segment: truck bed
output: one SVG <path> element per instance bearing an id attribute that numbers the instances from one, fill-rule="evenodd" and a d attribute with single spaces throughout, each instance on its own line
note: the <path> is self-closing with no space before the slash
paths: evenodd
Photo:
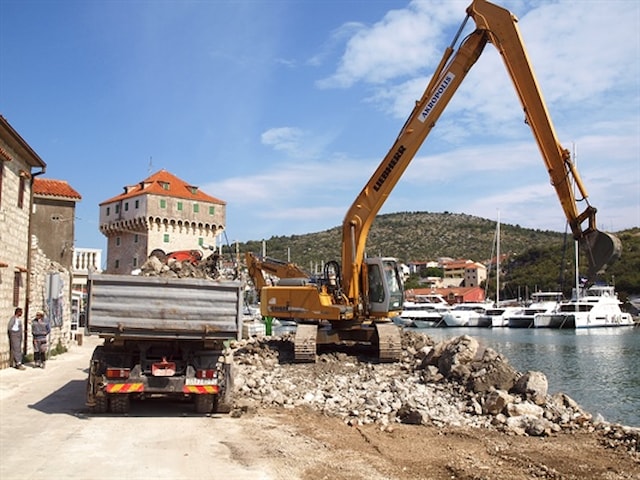
<path id="1" fill-rule="evenodd" d="M 87 334 L 97 334 L 103 336 L 193 339 L 240 339 L 242 330 L 242 284 L 235 281 L 215 281 L 206 279 L 149 277 L 122 275 L 94 274 L 88 279 Z"/>

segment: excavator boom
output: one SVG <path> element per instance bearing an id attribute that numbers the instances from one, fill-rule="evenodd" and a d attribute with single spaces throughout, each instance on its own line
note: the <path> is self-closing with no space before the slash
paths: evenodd
<path id="1" fill-rule="evenodd" d="M 587 192 L 567 150 L 560 145 L 520 34 L 516 19 L 508 10 L 483 0 L 474 0 L 467 10 L 467 18 L 472 18 L 476 24 L 476 30 L 464 39 L 455 53 L 453 48 L 467 20 L 463 24 L 452 44 L 446 51 L 422 98 L 418 101 L 389 152 L 351 206 L 343 222 L 342 239 L 343 243 L 342 262 L 344 285 L 349 299 L 355 302 L 361 295 L 359 282 L 368 233 L 375 217 L 471 68 L 480 56 L 487 42 L 493 44 L 499 51 L 522 104 L 526 121 L 530 127 L 540 150 L 547 170 L 575 239 L 580 241 L 589 260 L 589 278 L 593 276 L 619 257 L 621 249 L 619 239 L 596 229 L 596 209 L 588 203 Z M 578 191 L 586 206 L 581 213 L 578 208 L 574 188 Z M 582 225 L 587 220 L 587 227 Z"/>

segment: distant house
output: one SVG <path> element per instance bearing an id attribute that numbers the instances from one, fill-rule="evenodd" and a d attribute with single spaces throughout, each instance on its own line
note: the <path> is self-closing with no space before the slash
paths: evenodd
<path id="1" fill-rule="evenodd" d="M 471 260 L 455 260 L 446 263 L 443 265 L 444 275 L 444 282 L 448 285 L 455 285 L 458 281 L 457 285 L 467 287 L 476 287 L 481 285 L 487 278 L 487 270 L 485 266 Z"/>
<path id="2" fill-rule="evenodd" d="M 143 264 L 153 250 L 160 249 L 167 253 L 172 251 L 198 249 L 205 244 L 215 245 L 217 236 L 224 230 L 226 218 L 226 202 L 209 195 L 202 191 L 196 186 L 183 180 L 163 169 L 135 184 L 124 187 L 124 192 L 100 204 L 100 230 L 107 238 L 107 257 L 106 272 L 117 274 L 129 273 Z"/>
<path id="3" fill-rule="evenodd" d="M 468 302 L 485 302 L 485 296 L 483 288 L 477 287 L 459 287 L 437 288 L 416 288 L 411 291 L 412 296 L 421 295 L 438 294 L 443 296 L 450 305 Z"/>

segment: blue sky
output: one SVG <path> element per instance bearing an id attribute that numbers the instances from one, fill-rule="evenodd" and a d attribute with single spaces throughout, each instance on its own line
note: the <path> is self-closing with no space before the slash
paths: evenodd
<path id="1" fill-rule="evenodd" d="M 47 163 L 46 177 L 68 181 L 84 197 L 77 207 L 76 247 L 105 248 L 106 241 L 99 231 L 99 203 L 120 193 L 125 185 L 135 183 L 162 167 L 227 203 L 227 237 L 230 242 L 316 232 L 340 225 L 347 210 L 391 146 L 464 17 L 469 1 L 314 0 L 154 1 L 0 0 L 0 112 Z M 578 168 L 602 230 L 615 231 L 640 225 L 640 3 L 634 0 L 550 1 L 505 0 L 498 3 L 515 14 L 561 143 L 576 154 Z M 564 231 L 565 219 L 507 74 L 493 46 L 488 46 L 380 212 L 420 211 L 465 213 L 492 219 L 529 228 Z"/>

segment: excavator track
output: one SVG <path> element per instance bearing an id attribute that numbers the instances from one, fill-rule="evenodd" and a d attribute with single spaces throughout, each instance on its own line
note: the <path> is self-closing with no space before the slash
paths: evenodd
<path id="1" fill-rule="evenodd" d="M 312 363 L 316 362 L 316 343 L 318 326 L 313 324 L 298 324 L 296 330 L 294 342 L 294 357 L 296 362 L 301 362 Z"/>
<path id="2" fill-rule="evenodd" d="M 401 342 L 401 331 L 399 327 L 392 323 L 377 323 L 376 328 L 378 337 L 379 353 L 379 360 L 382 362 L 394 362 L 400 360 L 402 347 Z"/>

